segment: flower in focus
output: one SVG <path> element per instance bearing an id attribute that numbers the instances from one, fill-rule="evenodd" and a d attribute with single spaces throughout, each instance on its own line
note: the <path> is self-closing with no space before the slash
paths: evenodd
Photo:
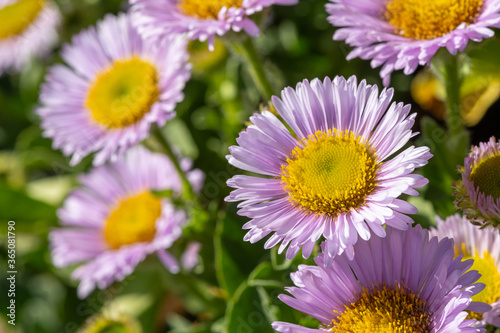
<path id="1" fill-rule="evenodd" d="M 226 201 L 241 201 L 239 214 L 252 219 L 242 227 L 249 230 L 244 239 L 254 243 L 274 232 L 265 244 L 265 248 L 272 248 L 281 242 L 280 253 L 289 245 L 286 256 L 289 261 L 302 249 L 303 258 L 309 257 L 317 240 L 322 236 L 326 239 L 325 246 L 325 264 L 329 264 L 332 258 L 346 251 L 351 259 L 354 255 L 354 246 L 359 236 L 365 240 L 369 240 L 372 232 L 381 237 L 385 236 L 384 223 L 399 229 L 407 229 L 412 220 L 406 214 L 416 214 L 416 208 L 405 201 L 397 199 L 401 194 L 419 195 L 415 188 L 424 186 L 428 180 L 420 175 L 412 174 L 415 168 L 425 165 L 431 156 L 427 147 L 410 147 L 393 157 L 415 134 L 411 131 L 416 114 L 409 115 L 410 105 L 391 103 L 393 89 L 385 89 L 379 94 L 378 87 L 369 85 L 363 80 L 358 86 L 355 76 L 346 81 L 343 77 L 337 77 L 332 81 L 327 78 L 322 82 L 316 78 L 310 83 L 306 80 L 298 84 L 295 90 L 289 87 L 283 90 L 281 99 L 273 96 L 273 104 L 285 124 L 267 110 L 250 118 L 252 125 L 237 138 L 238 145 L 230 147 L 229 163 L 239 168 L 268 178 L 243 175 L 237 175 L 228 181 L 228 185 L 236 189 L 227 197 Z"/>
<path id="2" fill-rule="evenodd" d="M 375 236 L 368 241 L 359 241 L 355 247 L 356 255 L 353 261 L 349 260 L 345 254 L 335 258 L 330 268 L 325 268 L 323 263 L 325 256 L 321 254 L 315 259 L 317 266 L 300 265 L 298 272 L 292 273 L 291 278 L 296 286 L 285 289 L 293 296 L 285 295 L 278 296 L 284 303 L 319 320 L 321 324 L 321 329 L 311 329 L 284 322 L 273 322 L 273 328 L 280 332 L 295 333 L 310 333 L 323 331 L 334 332 L 400 332 L 411 333 L 424 332 L 428 333 L 447 332 L 485 332 L 483 328 L 475 328 L 476 319 L 466 319 L 468 310 L 482 312 L 490 308 L 487 304 L 475 302 L 471 299 L 485 287 L 480 283 L 473 284 L 480 276 L 477 271 L 470 270 L 473 260 L 462 261 L 460 257 L 454 259 L 453 241 L 447 238 L 439 241 L 436 237 L 429 239 L 429 233 L 418 225 L 404 232 L 388 226 L 386 239 Z"/>
<path id="3" fill-rule="evenodd" d="M 389 85 L 391 72 L 403 69 L 406 75 L 413 73 L 418 65 L 426 65 L 441 47 L 445 47 L 453 55 L 464 50 L 469 40 L 477 42 L 494 35 L 492 28 L 500 28 L 500 1 L 496 0 L 384 0 L 366 1 L 330 0 L 325 9 L 330 15 L 328 19 L 331 24 L 339 28 L 334 35 L 334 40 L 343 40 L 355 49 L 346 57 L 352 59 L 358 57 L 365 60 L 370 60 L 373 68 L 383 66 L 380 73 L 385 85 Z"/>
<path id="4" fill-rule="evenodd" d="M 463 259 L 473 259 L 474 263 L 470 270 L 477 270 L 481 275 L 478 281 L 486 285 L 485 289 L 472 297 L 473 301 L 486 303 L 492 305 L 492 310 L 488 311 L 483 314 L 475 313 L 471 313 L 469 317 L 480 320 L 486 323 L 500 328 L 500 239 L 496 230 L 490 227 L 480 229 L 472 225 L 467 219 L 457 214 L 444 220 L 437 218 L 437 229 L 432 228 L 430 232 L 431 236 L 436 236 L 440 239 L 448 237 L 454 240 L 455 246 L 455 256 L 463 255 Z"/>
<path id="5" fill-rule="evenodd" d="M 73 278 L 81 281 L 77 294 L 82 298 L 87 296 L 95 287 L 102 289 L 107 287 L 114 281 L 122 280 L 134 270 L 135 266 L 149 254 L 156 252 L 167 268 L 174 273 L 180 269 L 177 260 L 166 251 L 180 236 L 187 217 L 185 212 L 175 208 L 169 200 L 155 196 L 151 191 L 162 191 L 170 189 L 177 193 L 181 191 L 182 184 L 171 161 L 163 155 L 152 153 L 141 147 L 135 147 L 115 163 L 98 167 L 80 178 L 82 188 L 73 191 L 57 213 L 64 228 L 52 230 L 50 236 L 53 260 L 55 265 L 60 267 L 82 262 L 86 262 L 72 273 Z M 200 189 L 202 177 L 199 170 L 187 171 L 187 178 L 192 182 L 195 189 Z"/>
<path id="6" fill-rule="evenodd" d="M 41 89 L 40 101 L 42 105 L 37 109 L 45 136 L 54 139 L 53 147 L 62 149 L 64 155 L 72 155 L 71 164 L 76 164 L 84 157 L 93 152 L 97 152 L 94 158 L 94 165 L 101 165 L 107 160 L 116 158 L 128 149 L 147 137 L 151 126 L 155 124 L 161 126 L 175 115 L 174 109 L 177 102 L 183 99 L 183 88 L 190 75 L 190 67 L 186 62 L 188 58 L 186 42 L 180 37 L 172 36 L 160 43 L 150 43 L 143 41 L 131 24 L 129 15 L 122 14 L 117 17 L 109 15 L 95 27 L 82 32 L 73 38 L 72 43 L 63 47 L 62 58 L 70 66 L 56 65 L 50 69 L 45 82 Z"/>
<path id="7" fill-rule="evenodd" d="M 156 39 L 172 33 L 186 33 L 189 40 L 198 39 L 202 41 L 208 40 L 209 49 L 213 49 L 215 37 L 223 35 L 232 30 L 237 32 L 243 30 L 252 37 L 258 35 L 260 29 L 248 16 L 261 11 L 266 7 L 273 5 L 295 5 L 299 0 L 158 0 L 131 0 L 134 23 L 145 37 Z"/>
<path id="8" fill-rule="evenodd" d="M 0 75 L 4 72 L 10 70 L 18 71 L 36 55 L 42 56 L 48 53 L 57 41 L 58 38 L 57 29 L 60 23 L 60 14 L 56 6 L 49 0 L 0 0 Z"/>
<path id="9" fill-rule="evenodd" d="M 456 206 L 462 210 L 472 223 L 484 226 L 492 225 L 500 229 L 500 143 L 493 137 L 486 143 L 480 143 L 479 147 L 475 145 L 469 154 L 465 159 L 463 168 L 459 168 L 463 179 L 455 184 Z"/>

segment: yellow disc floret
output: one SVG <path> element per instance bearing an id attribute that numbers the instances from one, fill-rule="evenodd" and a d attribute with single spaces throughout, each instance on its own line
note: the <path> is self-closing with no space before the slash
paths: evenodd
<path id="1" fill-rule="evenodd" d="M 97 123 L 103 126 L 111 129 L 125 127 L 133 124 L 139 121 L 146 113 L 150 111 L 151 107 L 158 99 L 159 94 L 158 83 L 158 74 L 156 69 L 152 64 L 137 57 L 133 57 L 129 59 L 116 61 L 113 65 L 98 74 L 89 89 L 86 101 L 86 106 L 90 110 L 92 119 Z"/>
<path id="2" fill-rule="evenodd" d="M 333 320 L 333 325 L 330 331 L 337 333 L 364 333 L 368 332 L 375 333 L 429 333 L 429 316 L 425 309 L 425 303 L 414 294 L 399 286 L 394 289 L 386 287 L 380 288 L 370 291 L 364 288 L 362 293 L 357 301 L 346 307 L 339 317 Z"/>
<path id="3" fill-rule="evenodd" d="M 463 242 L 460 252 L 456 246 L 455 251 L 456 255 L 460 254 L 464 254 L 463 260 L 473 259 L 475 261 L 469 270 L 477 270 L 481 276 L 475 283 L 483 283 L 487 286 L 482 291 L 472 297 L 472 300 L 476 302 L 483 302 L 487 304 L 492 304 L 496 302 L 500 299 L 500 277 L 499 268 L 495 264 L 495 260 L 491 253 L 485 251 L 480 255 L 475 248 L 473 249 L 474 253 L 470 253 L 466 248 L 466 246 Z M 482 314 L 480 313 L 469 312 L 469 318 L 481 320 Z"/>
<path id="4" fill-rule="evenodd" d="M 469 178 L 473 181 L 475 187 L 479 187 L 479 191 L 483 193 L 487 196 L 491 195 L 494 198 L 500 198 L 500 155 L 493 155 L 495 156 L 488 157 L 481 161 L 478 165 L 474 167 Z"/>
<path id="5" fill-rule="evenodd" d="M 27 29 L 36 19 L 42 10 L 45 4 L 45 0 L 21 0 L 0 8 L 0 40 L 19 35 Z"/>
<path id="6" fill-rule="evenodd" d="M 240 8 L 243 0 L 180 0 L 178 6 L 184 14 L 198 18 L 205 19 L 217 19 L 219 13 L 222 8 L 225 7 L 229 8 L 234 7 Z"/>
<path id="7" fill-rule="evenodd" d="M 305 139 L 301 141 L 304 148 L 296 147 L 287 160 L 287 164 L 282 166 L 281 180 L 284 188 L 288 193 L 291 202 L 307 212 L 334 216 L 342 212 L 347 212 L 352 208 L 357 208 L 365 203 L 365 198 L 376 188 L 375 177 L 377 166 L 377 162 L 374 150 L 359 137 L 357 137 L 350 131 L 340 132 L 334 129 L 327 132 L 319 131 Z"/>
<path id="8" fill-rule="evenodd" d="M 147 190 L 136 195 L 121 200 L 114 208 L 111 212 L 106 221 L 104 231 L 104 237 L 110 248 L 116 249 L 122 246 L 142 242 L 146 242 L 150 241 L 154 238 L 156 231 L 156 220 L 161 216 L 161 204 L 160 199 L 156 197 Z"/>
<path id="9" fill-rule="evenodd" d="M 482 0 L 389 0 L 386 6 L 385 19 L 397 29 L 397 33 L 405 37 L 420 40 L 432 39 L 443 36 L 454 30 L 463 23 L 467 25 L 475 22 L 477 18 L 481 13 L 483 2 Z"/>

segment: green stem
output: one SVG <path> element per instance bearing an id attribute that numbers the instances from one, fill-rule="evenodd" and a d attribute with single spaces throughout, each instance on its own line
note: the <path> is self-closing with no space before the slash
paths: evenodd
<path id="1" fill-rule="evenodd" d="M 443 77 L 446 90 L 446 105 L 447 113 L 446 118 L 448 130 L 450 136 L 457 136 L 464 130 L 464 126 L 461 113 L 460 92 L 463 80 L 462 76 L 460 73 L 460 62 L 458 56 L 449 56 L 444 62 L 443 73 Z"/>
<path id="2" fill-rule="evenodd" d="M 153 135 L 162 148 L 164 153 L 169 157 L 173 164 L 182 182 L 183 188 L 183 193 L 184 197 L 188 200 L 194 200 L 195 196 L 194 191 L 184 171 L 181 167 L 178 160 L 171 147 L 161 130 L 161 129 L 156 126 L 150 131 Z"/>
<path id="3" fill-rule="evenodd" d="M 256 49 L 252 38 L 248 37 L 244 41 L 234 40 L 230 40 L 230 45 L 235 52 L 239 54 L 244 58 L 245 62 L 248 67 L 250 74 L 262 97 L 265 101 L 269 101 L 274 94 L 274 91 L 265 71 L 262 65 L 262 61 Z"/>

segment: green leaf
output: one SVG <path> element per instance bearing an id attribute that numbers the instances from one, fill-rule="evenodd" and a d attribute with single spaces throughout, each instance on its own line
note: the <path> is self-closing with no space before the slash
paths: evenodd
<path id="1" fill-rule="evenodd" d="M 481 47 L 471 47 L 471 50 L 466 54 L 469 56 L 470 60 L 471 71 L 477 74 L 481 74 L 485 75 L 490 76 L 500 77 L 500 65 L 498 61 L 498 55 L 500 52 L 500 40 L 497 38 L 491 38 L 483 43 L 479 44 Z"/>
<path id="2" fill-rule="evenodd" d="M 255 332 L 262 333 L 273 332 L 271 325 L 272 320 L 269 315 L 269 314 L 263 306 L 257 289 L 250 287 L 245 283 L 239 287 L 234 296 L 233 300 L 228 303 L 226 315 L 226 324 L 225 333 L 241 332 L 250 333 Z"/>
<path id="3" fill-rule="evenodd" d="M 460 178 L 456 167 L 463 165 L 465 157 L 469 148 L 469 142 L 468 133 L 464 132 L 459 135 L 450 138 L 442 127 L 430 117 L 424 117 L 421 124 L 422 134 L 419 145 L 429 146 L 434 157 L 430 159 L 428 164 L 422 168 L 422 173 L 430 181 L 424 194 L 424 198 L 432 202 L 435 210 L 441 217 L 445 217 L 454 214 L 455 210 L 453 202 L 453 191 L 452 182 Z"/>
<path id="4" fill-rule="evenodd" d="M 0 185 L 0 220 L 13 220 L 17 222 L 33 222 L 42 220 L 47 221 L 56 221 L 56 207 L 34 199 L 30 197 L 22 191 L 15 190 L 4 185 Z"/>
<path id="5" fill-rule="evenodd" d="M 236 205 L 230 205 L 222 215 L 218 222 L 215 237 L 216 265 L 216 273 L 220 284 L 227 292 L 230 299 L 241 284 L 246 281 L 249 275 L 258 264 L 262 257 L 267 253 L 263 248 L 263 244 L 251 244 L 242 240 L 246 232 L 242 228 L 244 220 L 236 215 Z"/>
<path id="6" fill-rule="evenodd" d="M 54 177 L 48 177 L 33 181 L 26 184 L 26 191 L 30 197 L 55 206 L 60 205 L 71 190 L 74 185 L 74 181 L 73 177 L 69 176 L 56 176 Z"/>
<path id="7" fill-rule="evenodd" d="M 199 156 L 199 151 L 197 146 L 188 128 L 184 122 L 178 118 L 174 118 L 168 122 L 162 130 L 166 137 L 169 142 L 170 143 L 179 148 L 182 155 L 190 158 L 195 159 Z"/>
<path id="8" fill-rule="evenodd" d="M 418 210 L 418 214 L 411 216 L 416 222 L 426 228 L 436 225 L 435 219 L 436 213 L 432 203 L 430 201 L 426 200 L 421 196 L 411 196 L 406 200 L 411 204 L 415 206 Z"/>

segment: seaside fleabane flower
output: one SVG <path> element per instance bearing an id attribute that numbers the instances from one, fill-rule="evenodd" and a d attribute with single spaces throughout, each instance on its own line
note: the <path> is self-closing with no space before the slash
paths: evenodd
<path id="1" fill-rule="evenodd" d="M 273 5 L 295 5 L 299 0 L 129 0 L 132 5 L 133 19 L 141 34 L 147 38 L 158 39 L 166 34 L 175 33 L 186 33 L 188 39 L 193 40 L 208 41 L 209 49 L 213 49 L 215 37 L 223 35 L 232 30 L 237 32 L 243 30 L 251 36 L 257 36 L 260 28 L 248 17 L 251 15 Z"/>
<path id="2" fill-rule="evenodd" d="M 486 285 L 485 289 L 472 297 L 473 301 L 483 302 L 492 306 L 492 310 L 486 312 L 482 314 L 478 313 L 470 313 L 469 317 L 480 320 L 483 324 L 486 323 L 500 328 L 500 239 L 497 231 L 490 227 L 480 228 L 471 224 L 465 217 L 456 214 L 443 220 L 437 217 L 437 228 L 431 228 L 430 234 L 441 239 L 448 237 L 454 240 L 455 256 L 463 255 L 463 259 L 473 259 L 474 263 L 471 269 L 478 271 L 481 276 L 478 281 Z"/>
<path id="3" fill-rule="evenodd" d="M 399 229 L 407 229 L 412 220 L 406 214 L 416 214 L 416 208 L 405 201 L 397 199 L 401 194 L 419 195 L 415 188 L 423 186 L 428 182 L 426 178 L 412 173 L 415 168 L 425 165 L 431 156 L 428 147 L 411 147 L 395 155 L 416 133 L 411 132 L 416 114 L 409 115 L 410 105 L 391 103 L 393 89 L 384 89 L 380 94 L 377 86 L 368 85 L 363 80 L 359 85 L 355 76 L 346 80 L 342 77 L 321 81 L 315 78 L 310 84 L 306 79 L 295 88 L 288 87 L 282 91 L 282 98 L 273 97 L 272 102 L 285 124 L 269 111 L 265 111 L 250 118 L 252 124 L 237 139 L 239 146 L 230 147 L 229 163 L 239 168 L 265 177 L 238 175 L 228 181 L 228 186 L 236 188 L 225 200 L 230 201 L 241 201 L 239 214 L 252 219 L 242 227 L 249 230 L 244 239 L 253 243 L 274 232 L 264 245 L 267 250 L 282 242 L 279 248 L 280 253 L 288 246 L 286 256 L 289 261 L 302 249 L 303 258 L 309 257 L 316 243 L 322 236 L 326 239 L 325 254 L 325 264 L 329 263 L 333 257 L 347 251 L 349 258 L 354 255 L 353 245 L 357 242 L 358 235 L 363 239 L 368 240 L 372 232 L 380 236 L 385 236 L 384 223 Z"/>
<path id="4" fill-rule="evenodd" d="M 108 308 L 101 312 L 94 315 L 88 319 L 78 331 L 77 333 L 114 333 L 143 333 L 141 325 L 136 319 L 129 315 L 124 313 L 118 312 L 118 310 L 113 310 Z"/>
<path id="5" fill-rule="evenodd" d="M 477 225 L 485 226 L 492 225 L 500 230 L 500 143 L 493 137 L 486 143 L 482 143 L 478 146 L 474 146 L 464 162 L 464 167 L 459 168 L 462 178 L 462 180 L 455 183 L 456 206 L 461 209 L 471 222 Z"/>
<path id="6" fill-rule="evenodd" d="M 168 199 L 157 197 L 152 191 L 172 190 L 174 194 L 181 191 L 182 183 L 171 161 L 163 155 L 151 152 L 140 146 L 132 149 L 116 162 L 95 168 L 90 173 L 80 177 L 81 188 L 74 190 L 57 213 L 63 228 L 54 229 L 50 234 L 53 263 L 59 267 L 85 262 L 74 271 L 72 277 L 81 281 L 78 290 L 79 297 L 84 298 L 96 287 L 104 289 L 114 281 L 122 280 L 134 270 L 135 266 L 149 254 L 156 253 L 168 269 L 174 273 L 180 269 L 176 259 L 166 251 L 182 235 L 182 228 L 187 219 L 186 213 L 174 207 Z M 196 189 L 200 188 L 203 176 L 199 170 L 188 171 L 189 163 L 183 163 L 188 178 Z"/>
<path id="7" fill-rule="evenodd" d="M 476 271 L 471 269 L 472 260 L 462 261 L 461 257 L 454 258 L 453 241 L 447 238 L 438 242 L 437 236 L 430 239 L 429 232 L 418 226 L 403 232 L 388 226 L 386 239 L 375 236 L 368 241 L 359 241 L 355 247 L 356 255 L 352 262 L 344 254 L 335 258 L 329 268 L 324 267 L 324 254 L 320 254 L 315 260 L 317 266 L 300 265 L 298 271 L 290 275 L 296 287 L 285 288 L 291 295 L 279 295 L 280 300 L 288 305 L 317 319 L 321 322 L 319 329 L 313 329 L 283 322 L 273 322 L 273 328 L 279 332 L 296 333 L 332 332 L 336 333 L 351 332 L 355 333 L 376 332 L 432 333 L 445 332 L 485 332 L 483 328 L 474 327 L 478 324 L 475 319 L 466 319 L 468 310 L 482 312 L 491 309 L 489 305 L 474 301 L 473 297 L 484 288 L 484 284 L 476 282 L 481 275 Z"/>
<path id="8" fill-rule="evenodd" d="M 65 45 L 62 51 L 62 58 L 68 65 L 56 65 L 50 69 L 45 82 L 41 89 L 40 100 L 41 105 L 37 111 L 41 118 L 41 126 L 44 131 L 44 136 L 52 138 L 54 148 L 60 148 L 66 156 L 72 155 L 70 163 L 74 166 L 85 156 L 95 151 L 94 165 L 100 165 L 109 159 L 114 160 L 128 149 L 147 137 L 152 124 L 162 126 L 175 115 L 174 109 L 177 103 L 183 99 L 183 88 L 190 75 L 190 67 L 186 62 L 188 58 L 186 41 L 180 36 L 170 36 L 161 43 L 150 43 L 143 40 L 132 25 L 129 14 L 121 14 L 117 17 L 110 15 L 93 27 L 73 37 L 72 44 Z"/>
<path id="9" fill-rule="evenodd" d="M 496 0 L 383 0 L 367 1 L 329 0 L 326 9 L 329 14 L 328 20 L 334 27 L 341 27 L 335 33 L 333 39 L 342 40 L 354 48 L 346 58 L 351 59 L 358 57 L 365 60 L 370 60 L 373 68 L 383 66 L 380 73 L 385 85 L 389 84 L 390 76 L 393 71 L 403 69 L 406 75 L 413 73 L 419 65 L 426 65 L 440 48 L 445 47 L 453 55 L 464 50 L 469 40 L 477 42 L 494 35 L 492 28 L 500 28 L 500 1 Z"/>
<path id="10" fill-rule="evenodd" d="M 30 61 L 35 56 L 43 56 L 47 54 L 58 40 L 57 30 L 60 24 L 61 18 L 58 10 L 54 3 L 50 0 L 0 0 L 0 75 L 6 71 L 18 71 Z"/>

